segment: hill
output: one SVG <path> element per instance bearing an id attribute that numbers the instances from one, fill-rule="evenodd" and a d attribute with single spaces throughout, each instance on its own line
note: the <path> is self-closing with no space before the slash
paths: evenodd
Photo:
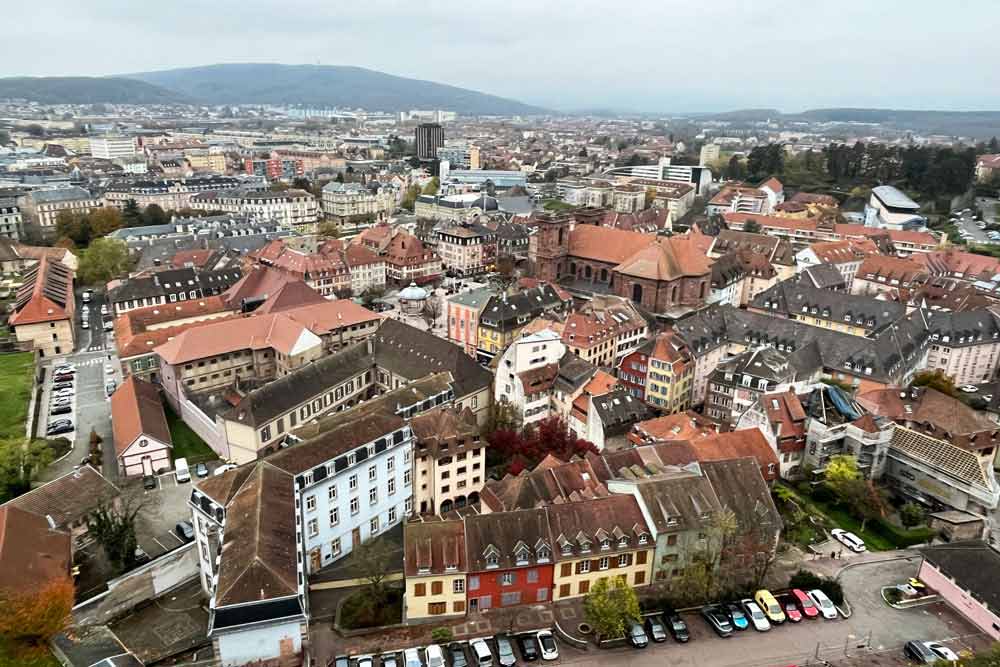
<path id="1" fill-rule="evenodd" d="M 546 110 L 509 99 L 438 83 L 395 76 L 358 67 L 339 66 L 261 64 L 220 64 L 207 66 L 131 74 L 125 76 L 176 92 L 188 98 L 209 104 L 295 104 L 393 111 L 416 109 L 445 109 L 467 114 L 493 114 L 504 115 L 545 113 Z"/>
<path id="2" fill-rule="evenodd" d="M 0 79 L 0 99 L 11 98 L 23 98 L 43 104 L 90 104 L 103 103 L 126 104 L 158 104 L 181 103 L 186 100 L 183 96 L 146 82 L 118 77 L 105 78 L 101 77 L 12 77 Z"/>

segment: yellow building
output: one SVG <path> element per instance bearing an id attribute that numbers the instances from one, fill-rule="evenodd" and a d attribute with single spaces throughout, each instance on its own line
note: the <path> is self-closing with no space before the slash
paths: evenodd
<path id="1" fill-rule="evenodd" d="M 460 520 L 445 521 L 435 517 L 425 520 L 417 517 L 404 525 L 404 568 L 406 587 L 404 606 L 404 622 L 448 616 L 464 615 L 466 610 L 466 551 L 464 522 Z"/>
<path id="2" fill-rule="evenodd" d="M 546 508 L 551 533 L 554 540 L 555 559 L 552 601 L 586 595 L 598 580 L 607 577 L 623 577 L 628 585 L 635 587 L 648 585 L 651 581 L 655 540 L 634 497 L 625 495 L 615 495 L 592 500 L 551 505 Z"/>
<path id="3" fill-rule="evenodd" d="M 21 285 L 18 289 L 15 309 L 10 316 L 8 321 L 20 349 L 28 351 L 36 351 L 39 357 L 48 357 L 73 353 L 74 349 L 74 320 L 75 306 L 73 286 L 73 272 L 63 264 L 42 254 L 40 261 L 28 270 Z M 100 322 L 100 316 L 95 316 L 95 324 Z"/>
<path id="4" fill-rule="evenodd" d="M 685 345 L 671 332 L 663 332 L 649 344 L 649 354 L 646 387 L 646 402 L 664 409 L 669 413 L 683 412 L 691 407 L 695 363 Z"/>

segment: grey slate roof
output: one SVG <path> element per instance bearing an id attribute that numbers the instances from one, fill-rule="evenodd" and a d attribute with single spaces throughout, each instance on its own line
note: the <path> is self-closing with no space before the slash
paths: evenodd
<path id="1" fill-rule="evenodd" d="M 863 295 L 855 295 L 819 288 L 789 280 L 778 283 L 757 295 L 749 307 L 788 317 L 811 316 L 857 326 L 861 325 L 869 332 L 878 332 L 906 316 L 906 306 L 897 302 L 886 301 Z"/>
<path id="2" fill-rule="evenodd" d="M 921 548 L 920 552 L 924 559 L 952 580 L 961 588 L 970 592 L 994 614 L 1000 612 L 1000 552 L 979 539 Z"/>
<path id="3" fill-rule="evenodd" d="M 96 199 L 88 190 L 80 187 L 74 186 L 73 187 L 52 189 L 50 190 L 39 190 L 31 193 L 31 197 L 36 204 L 42 204 L 77 200 Z"/>
<path id="4" fill-rule="evenodd" d="M 1000 338 L 1000 322 L 997 315 L 989 310 L 980 310 L 976 311 L 948 312 L 931 312 L 929 328 L 932 341 L 954 347 L 963 347 Z"/>
<path id="5" fill-rule="evenodd" d="M 831 264 L 824 263 L 804 268 L 797 276 L 797 283 L 806 286 L 828 290 L 841 290 L 846 289 L 846 282 L 843 275 Z"/>
<path id="6" fill-rule="evenodd" d="M 654 414 L 651 408 L 642 401 L 631 396 L 627 391 L 618 389 L 592 399 L 595 409 L 600 418 L 606 435 L 613 435 L 625 432 L 636 422 L 651 418 Z"/>

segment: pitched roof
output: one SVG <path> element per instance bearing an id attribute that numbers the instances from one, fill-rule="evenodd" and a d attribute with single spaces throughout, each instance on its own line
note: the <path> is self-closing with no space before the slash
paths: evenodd
<path id="1" fill-rule="evenodd" d="M 693 411 L 682 412 L 639 422 L 632 429 L 633 436 L 632 441 L 639 443 L 645 443 L 675 441 L 688 441 L 718 433 L 718 424 Z"/>
<path id="2" fill-rule="evenodd" d="M 704 461 L 701 466 L 723 506 L 733 512 L 737 520 L 738 532 L 745 533 L 763 531 L 770 533 L 781 530 L 782 520 L 774 502 L 769 488 L 761 474 L 755 474 L 758 463 L 752 456 L 727 460 L 713 461 Z"/>
<path id="3" fill-rule="evenodd" d="M 481 514 L 467 517 L 465 521 L 468 567 L 469 572 L 483 571 L 487 569 L 487 552 L 490 547 L 495 548 L 498 561 L 498 569 L 506 569 L 516 567 L 515 549 L 521 542 L 534 552 L 536 545 L 545 542 L 551 550 L 549 526 L 545 509 L 525 509 L 515 511 Z"/>
<path id="4" fill-rule="evenodd" d="M 113 426 L 113 435 L 116 452 L 119 456 L 143 434 L 168 445 L 173 445 L 157 385 L 139 379 L 134 375 L 130 375 L 116 390 L 111 398 L 111 411 Z"/>
<path id="5" fill-rule="evenodd" d="M 501 480 L 487 479 L 481 493 L 481 502 L 495 511 L 537 508 L 552 504 L 571 502 L 608 495 L 608 491 L 594 471 L 589 460 L 577 458 L 565 463 L 550 454 L 532 470 L 525 470 L 517 475 L 506 474 Z"/>
<path id="6" fill-rule="evenodd" d="M 752 428 L 730 432 L 717 434 L 694 440 L 689 443 L 693 449 L 699 462 L 707 462 L 746 457 L 754 457 L 761 469 L 761 473 L 769 482 L 777 478 L 778 460 L 776 455 L 764 436 L 758 428 Z M 769 468 L 773 463 L 773 472 L 768 472 Z"/>
<path id="7" fill-rule="evenodd" d="M 586 551 L 597 554 L 635 549 L 642 535 L 652 544 L 651 533 L 637 501 L 632 495 L 612 495 L 610 496 L 547 506 L 546 511 L 556 561 L 579 558 L 579 554 L 585 550 L 580 547 L 586 543 Z M 601 539 L 609 540 L 608 550 L 599 546 Z M 571 548 L 571 554 L 563 554 L 563 546 Z M 618 545 L 623 537 L 626 544 Z"/>
<path id="8" fill-rule="evenodd" d="M 961 401 L 929 387 L 912 387 L 908 389 L 890 388 L 873 390 L 857 396 L 857 402 L 874 415 L 886 417 L 895 421 L 912 425 L 919 425 L 931 435 L 945 439 L 969 450 L 995 447 L 994 436 L 999 427 L 985 413 L 973 409 Z"/>
<path id="9" fill-rule="evenodd" d="M 404 524 L 404 574 L 409 577 L 450 572 L 462 573 L 466 571 L 465 523 L 461 520 L 412 520 Z"/>
<path id="10" fill-rule="evenodd" d="M 80 467 L 7 502 L 1 507 L 15 507 L 42 517 L 51 516 L 57 528 L 64 528 L 81 521 L 92 511 L 102 504 L 110 502 L 119 495 L 119 489 L 93 468 L 87 465 Z"/>
<path id="11" fill-rule="evenodd" d="M 919 550 L 924 559 L 963 590 L 968 591 L 994 614 L 1000 611 L 1000 552 L 995 548 L 980 540 L 970 540 L 925 547 Z M 998 163 L 996 167 L 1000 168 L 1000 156 L 996 156 Z"/>
<path id="12" fill-rule="evenodd" d="M 626 275 L 660 281 L 669 281 L 684 277 L 693 277 L 702 276 L 710 272 L 713 262 L 688 236 L 675 236 L 660 239 L 634 253 L 615 267 L 615 271 Z"/>
<path id="13" fill-rule="evenodd" d="M 74 311 L 73 276 L 72 271 L 64 265 L 43 255 L 38 263 L 27 270 L 22 284 L 17 290 L 14 313 L 9 317 L 9 325 L 16 326 L 71 319 Z"/>
<path id="14" fill-rule="evenodd" d="M 607 228 L 593 225 L 578 225 L 569 233 L 569 255 L 616 265 L 621 263 L 655 242 L 655 235 Z"/>
<path id="15" fill-rule="evenodd" d="M 60 577 L 68 577 L 72 558 L 72 539 L 70 533 L 50 528 L 47 518 L 6 504 L 0 507 L 0 591 L 26 592 L 38 590 L 49 582 Z"/>

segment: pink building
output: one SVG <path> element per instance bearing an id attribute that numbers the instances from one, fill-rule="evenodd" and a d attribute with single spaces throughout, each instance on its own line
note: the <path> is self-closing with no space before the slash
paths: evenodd
<path id="1" fill-rule="evenodd" d="M 995 640 L 1000 639 L 1000 555 L 996 549 L 979 540 L 969 540 L 921 549 L 923 559 L 918 574 L 919 579 L 940 595 L 944 601 L 967 620 Z"/>
<path id="2" fill-rule="evenodd" d="M 470 357 L 475 357 L 478 343 L 479 316 L 483 308 L 496 291 L 488 287 L 473 290 L 447 298 L 447 309 L 448 339 L 461 347 Z"/>

